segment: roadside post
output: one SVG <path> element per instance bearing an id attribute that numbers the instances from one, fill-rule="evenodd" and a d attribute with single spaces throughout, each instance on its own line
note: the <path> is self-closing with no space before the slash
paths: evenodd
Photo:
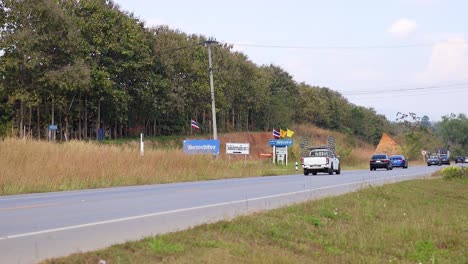
<path id="1" fill-rule="evenodd" d="M 295 170 L 297 173 L 298 169 L 298 163 L 296 160 L 295 165 Z"/>
<path id="2" fill-rule="evenodd" d="M 49 131 L 48 137 L 49 141 L 54 140 L 55 142 L 55 134 L 58 128 L 57 125 L 56 125 L 53 124 L 48 126 L 48 133 Z"/>
<path id="3" fill-rule="evenodd" d="M 144 144 L 143 137 L 143 133 L 141 133 L 140 136 L 140 155 L 143 156 L 144 156 Z"/>
<path id="4" fill-rule="evenodd" d="M 273 145 L 272 159 L 272 163 L 275 164 L 276 162 L 276 147 L 277 146 Z"/>

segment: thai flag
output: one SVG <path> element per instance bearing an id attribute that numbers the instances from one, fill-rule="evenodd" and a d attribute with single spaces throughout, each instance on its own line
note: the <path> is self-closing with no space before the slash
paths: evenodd
<path id="1" fill-rule="evenodd" d="M 196 129 L 200 129 L 200 127 L 198 123 L 194 120 L 192 118 L 191 123 L 191 127 L 195 128 Z"/>
<path id="2" fill-rule="evenodd" d="M 273 128 L 273 136 L 275 139 L 279 139 L 280 137 L 280 132 L 276 130 Z"/>

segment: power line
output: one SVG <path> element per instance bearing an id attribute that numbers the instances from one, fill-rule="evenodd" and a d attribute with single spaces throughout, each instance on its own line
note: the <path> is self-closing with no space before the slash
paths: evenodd
<path id="1" fill-rule="evenodd" d="M 468 85 L 468 83 L 464 82 L 466 83 L 457 83 L 441 85 L 433 85 L 410 88 L 390 89 L 381 89 L 363 90 L 344 92 L 339 92 L 343 95 L 353 96 L 354 95 L 362 95 L 380 93 L 398 92 L 409 91 L 433 90 L 445 88 L 448 89 L 468 89 L 468 87 L 455 87 L 453 86 Z"/>
<path id="2" fill-rule="evenodd" d="M 260 48 L 288 49 L 296 49 L 319 50 L 354 50 L 377 49 L 391 49 L 412 48 L 427 47 L 431 47 L 435 45 L 454 45 L 467 44 L 468 42 L 460 42 L 462 41 L 453 42 L 447 41 L 449 42 L 431 43 L 420 43 L 397 45 L 372 45 L 338 46 L 302 46 L 276 45 L 264 44 L 266 45 L 258 44 L 254 44 L 232 43 L 224 42 L 224 44 L 228 44 L 230 45 L 247 47 Z"/>
<path id="3" fill-rule="evenodd" d="M 468 87 L 463 90 L 454 91 L 448 92 L 438 91 L 434 91 L 429 93 L 409 94 L 392 94 L 382 95 L 384 96 L 377 95 L 377 96 L 369 94 L 365 95 L 365 97 L 353 97 L 349 99 L 356 100 L 367 100 L 372 99 L 370 100 L 378 99 L 397 98 L 412 97 L 416 96 L 421 97 L 419 96 L 436 95 L 445 95 L 462 94 L 468 92 Z"/>

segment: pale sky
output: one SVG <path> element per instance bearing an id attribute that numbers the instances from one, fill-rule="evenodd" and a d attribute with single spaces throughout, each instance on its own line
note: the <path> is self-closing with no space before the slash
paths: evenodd
<path id="1" fill-rule="evenodd" d="M 375 109 L 378 113 L 386 115 L 389 120 L 394 122 L 397 112 L 413 112 L 420 116 L 428 115 L 431 121 L 439 121 L 443 115 L 454 113 L 468 113 L 468 0 L 398 0 L 386 1 L 364 0 L 319 0 L 282 1 L 274 0 L 243 0 L 233 1 L 211 0 L 185 1 L 177 0 L 165 1 L 143 0 L 114 0 L 123 10 L 131 12 L 149 26 L 166 25 L 189 34 L 198 34 L 214 38 L 221 42 L 234 43 L 234 48 L 246 54 L 250 60 L 258 65 L 271 64 L 280 66 L 292 75 L 295 81 L 330 88 L 343 94 L 351 103 Z"/>

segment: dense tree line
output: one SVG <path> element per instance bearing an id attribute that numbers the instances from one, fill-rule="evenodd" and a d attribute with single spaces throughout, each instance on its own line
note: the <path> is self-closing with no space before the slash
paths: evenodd
<path id="1" fill-rule="evenodd" d="M 21 137 L 46 138 L 48 125 L 57 123 L 62 140 L 96 138 L 98 128 L 105 128 L 111 138 L 116 138 L 142 131 L 149 135 L 188 134 L 190 118 L 198 120 L 204 133 L 211 132 L 211 104 L 206 37 L 198 35 L 190 35 L 164 26 L 149 28 L 131 14 L 121 11 L 111 0 L 2 0 L 0 4 L 1 20 L 0 51 L 0 134 L 12 132 Z M 274 127 L 285 127 L 294 123 L 307 123 L 356 135 L 376 144 L 384 130 L 390 130 L 391 124 L 385 117 L 370 109 L 351 104 L 340 94 L 330 89 L 295 82 L 289 73 L 274 65 L 257 66 L 249 60 L 245 54 L 233 51 L 231 46 L 224 44 L 213 45 L 214 84 L 216 92 L 216 113 L 220 132 L 255 130 L 269 130 Z"/>
<path id="2" fill-rule="evenodd" d="M 435 124 L 434 128 L 436 133 L 440 136 L 447 145 L 443 147 L 448 147 L 455 155 L 468 156 L 468 119 L 466 115 L 462 113 L 456 115 L 452 113 L 452 114 L 442 117 L 442 121 Z"/>

